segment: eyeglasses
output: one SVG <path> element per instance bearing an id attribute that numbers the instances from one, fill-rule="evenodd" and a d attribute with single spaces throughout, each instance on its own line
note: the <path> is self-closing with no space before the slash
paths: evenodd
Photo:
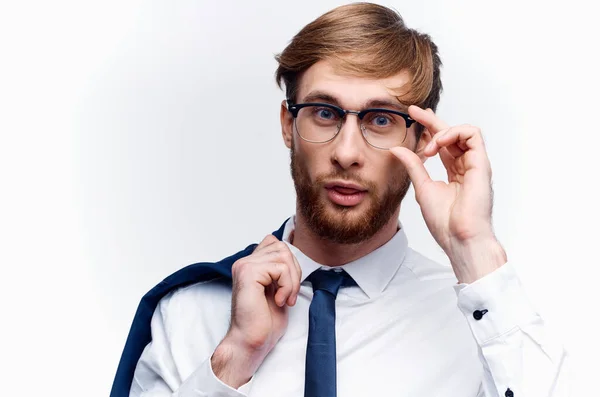
<path id="1" fill-rule="evenodd" d="M 364 138 L 368 144 L 376 148 L 385 150 L 402 144 L 406 138 L 408 128 L 416 121 L 407 114 L 394 110 L 382 108 L 372 108 L 359 111 L 345 110 L 335 105 L 324 103 L 307 103 L 295 104 L 288 99 L 288 109 L 294 118 L 294 126 L 299 136 L 305 141 L 315 143 L 325 143 L 334 139 L 339 132 L 348 114 L 355 114 L 360 121 L 360 128 Z"/>

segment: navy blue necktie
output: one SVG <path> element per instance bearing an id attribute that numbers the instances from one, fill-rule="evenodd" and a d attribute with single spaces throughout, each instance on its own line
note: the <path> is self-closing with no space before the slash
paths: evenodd
<path id="1" fill-rule="evenodd" d="M 316 270 L 307 279 L 312 283 L 314 294 L 309 310 L 309 329 L 306 358 L 305 377 L 305 397 L 336 397 L 336 348 L 335 325 L 335 301 L 339 288 L 343 285 L 356 285 L 350 276 L 344 271 L 340 272 L 321 270 Z"/>

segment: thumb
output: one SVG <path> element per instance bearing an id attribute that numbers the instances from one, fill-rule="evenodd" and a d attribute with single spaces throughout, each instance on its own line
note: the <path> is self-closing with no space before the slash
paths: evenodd
<path id="1" fill-rule="evenodd" d="M 412 151 L 404 147 L 394 147 L 389 149 L 391 153 L 399 159 L 405 167 L 413 184 L 416 194 L 418 194 L 423 184 L 432 180 L 431 179 L 420 158 Z"/>

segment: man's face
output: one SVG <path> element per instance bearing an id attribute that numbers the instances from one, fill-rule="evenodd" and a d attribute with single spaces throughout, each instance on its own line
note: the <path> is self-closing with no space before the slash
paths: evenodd
<path id="1" fill-rule="evenodd" d="M 398 217 L 399 206 L 410 185 L 408 174 L 400 162 L 388 151 L 372 147 L 365 140 L 360 129 L 360 122 L 355 115 L 347 115 L 346 120 L 337 136 L 331 141 L 324 143 L 311 143 L 303 140 L 297 135 L 292 115 L 282 106 L 281 116 L 283 137 L 286 144 L 291 150 L 291 169 L 297 195 L 297 206 L 299 213 L 313 232 L 322 238 L 336 243 L 349 244 L 359 243 L 371 237 L 394 217 Z M 389 78 L 376 80 L 338 74 L 330 62 L 322 61 L 309 68 L 303 75 L 300 82 L 296 102 L 324 102 L 333 104 L 349 110 L 363 110 L 372 101 L 388 102 L 400 105 L 395 89 L 402 88 L 409 80 L 408 74 L 404 72 Z M 429 133 L 425 130 L 417 148 L 414 127 L 410 127 L 403 145 L 419 152 L 428 141 Z"/>

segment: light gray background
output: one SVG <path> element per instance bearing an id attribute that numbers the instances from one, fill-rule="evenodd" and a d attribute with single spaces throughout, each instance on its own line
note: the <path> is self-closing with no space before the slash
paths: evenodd
<path id="1" fill-rule="evenodd" d="M 0 7 L 0 249 L 2 314 L 0 318 L 0 395 L 106 396 L 138 301 L 145 292 L 170 273 L 190 263 L 218 259 L 263 238 L 294 212 L 294 194 L 288 167 L 290 157 L 280 138 L 279 105 L 285 95 L 274 86 L 275 55 L 303 25 L 342 2 L 336 1 L 101 1 L 7 2 Z M 568 347 L 574 362 L 574 396 L 596 391 L 599 324 L 598 181 L 598 25 L 594 6 L 582 1 L 386 1 L 402 13 L 408 25 L 431 34 L 441 51 L 445 89 L 438 114 L 452 124 L 469 122 L 483 129 L 494 172 L 496 231 L 512 262 L 516 265 L 533 302 Z M 411 190 L 400 213 L 412 246 L 432 258 L 447 262 L 425 227 Z M 426 163 L 433 177 L 445 177 L 439 161 L 435 158 Z"/>

